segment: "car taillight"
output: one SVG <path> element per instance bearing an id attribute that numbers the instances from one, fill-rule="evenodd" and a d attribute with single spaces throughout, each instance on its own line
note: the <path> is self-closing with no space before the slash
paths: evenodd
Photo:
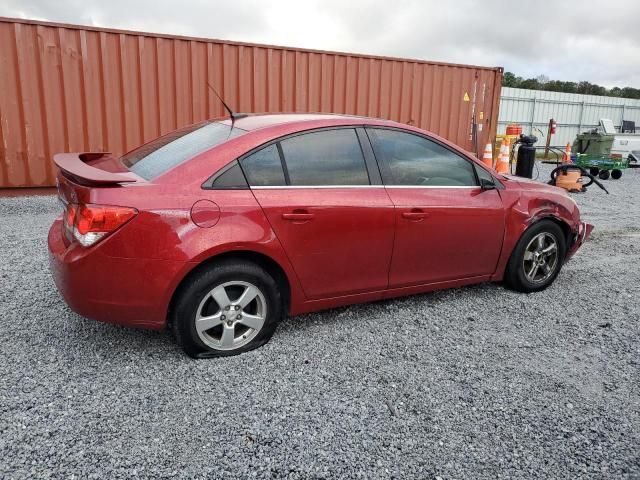
<path id="1" fill-rule="evenodd" d="M 108 234 L 113 232 L 122 226 L 138 213 L 136 209 L 127 207 L 86 204 L 77 205 L 75 204 L 68 204 L 64 216 L 64 226 L 68 236 L 74 238 L 82 245 L 86 247 L 93 245 Z"/>

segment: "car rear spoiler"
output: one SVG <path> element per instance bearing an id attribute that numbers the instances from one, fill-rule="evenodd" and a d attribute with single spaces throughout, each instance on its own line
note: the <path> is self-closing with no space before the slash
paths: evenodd
<path id="1" fill-rule="evenodd" d="M 54 155 L 53 160 L 57 167 L 62 171 L 86 183 L 105 185 L 114 184 L 135 182 L 139 181 L 139 177 L 131 172 L 112 172 L 91 166 L 87 162 L 94 161 L 110 155 L 110 153 L 102 152 L 87 152 L 83 153 L 63 153 Z"/>

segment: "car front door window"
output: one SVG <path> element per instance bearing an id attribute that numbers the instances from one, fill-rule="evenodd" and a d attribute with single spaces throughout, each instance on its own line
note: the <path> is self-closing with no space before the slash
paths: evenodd
<path id="1" fill-rule="evenodd" d="M 457 154 L 437 143 L 420 136 L 408 133 L 391 130 L 379 129 L 373 129 L 371 131 L 372 143 L 377 157 L 386 163 L 391 179 L 385 183 L 389 185 L 442 187 L 447 186 L 476 186 L 477 182 L 471 163 Z"/>

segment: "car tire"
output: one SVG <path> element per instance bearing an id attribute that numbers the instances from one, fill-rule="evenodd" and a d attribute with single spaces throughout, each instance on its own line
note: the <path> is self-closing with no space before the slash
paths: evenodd
<path id="1" fill-rule="evenodd" d="M 191 276 L 178 291 L 170 319 L 174 335 L 177 341 L 188 355 L 194 358 L 206 358 L 236 355 L 258 348 L 269 341 L 284 313 L 282 298 L 278 284 L 271 275 L 259 266 L 251 262 L 227 260 L 215 263 Z"/>
<path id="2" fill-rule="evenodd" d="M 607 180 L 610 176 L 610 172 L 607 170 L 601 170 L 599 174 L 598 173 L 599 178 L 603 180 Z"/>
<path id="3" fill-rule="evenodd" d="M 591 167 L 590 169 L 589 167 L 589 173 L 594 177 L 598 175 L 600 171 L 599 168 L 595 167 Z"/>
<path id="4" fill-rule="evenodd" d="M 622 176 L 622 171 L 618 169 L 613 169 L 611 172 L 611 178 L 615 180 L 620 179 Z"/>
<path id="5" fill-rule="evenodd" d="M 506 285 L 513 290 L 528 293 L 542 291 L 552 284 L 560 271 L 565 257 L 566 249 L 565 235 L 562 230 L 555 222 L 548 220 L 541 220 L 530 227 L 523 233 L 512 253 L 506 268 L 504 279 Z M 551 246 L 555 245 L 555 249 Z"/>

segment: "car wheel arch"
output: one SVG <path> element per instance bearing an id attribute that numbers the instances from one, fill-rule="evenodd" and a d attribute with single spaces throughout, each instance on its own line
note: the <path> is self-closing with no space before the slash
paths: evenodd
<path id="1" fill-rule="evenodd" d="M 560 217 L 555 215 L 543 215 L 545 216 L 538 217 L 530 226 L 539 222 L 545 220 L 551 221 L 557 224 L 561 229 L 565 235 L 566 245 L 569 246 L 572 235 L 572 229 L 570 225 L 567 221 Z"/>
<path id="2" fill-rule="evenodd" d="M 542 221 L 551 221 L 560 227 L 565 236 L 565 243 L 567 251 L 568 251 L 572 243 L 572 229 L 568 222 L 560 217 L 552 214 L 544 214 L 533 217 L 527 225 L 525 229 L 523 229 L 518 238 L 518 241 L 525 235 L 528 230 Z M 518 242 L 517 240 L 510 252 L 510 257 Z"/>
<path id="3" fill-rule="evenodd" d="M 194 265 L 182 278 L 172 292 L 167 310 L 166 323 L 167 328 L 171 328 L 170 321 L 175 302 L 182 287 L 192 278 L 204 269 L 209 268 L 221 261 L 234 260 L 249 261 L 259 266 L 268 272 L 282 289 L 282 296 L 284 312 L 289 312 L 291 301 L 291 282 L 286 272 L 277 261 L 265 254 L 250 250 L 236 250 L 221 253 L 211 256 Z"/>

